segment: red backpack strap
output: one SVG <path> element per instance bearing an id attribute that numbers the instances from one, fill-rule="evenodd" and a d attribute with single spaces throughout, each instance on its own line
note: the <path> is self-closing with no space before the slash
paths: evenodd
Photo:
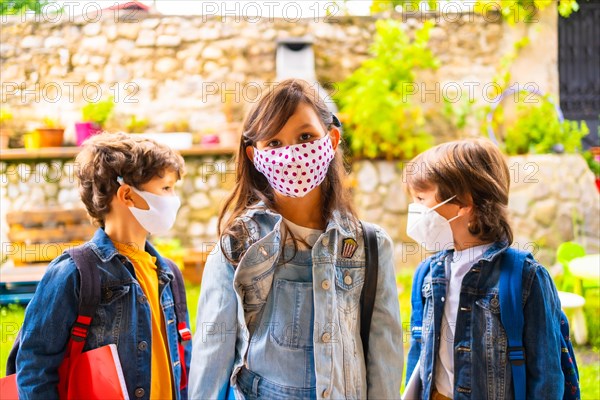
<path id="1" fill-rule="evenodd" d="M 65 357 L 75 358 L 82 352 L 89 330 L 92 319 L 100 302 L 101 290 L 101 286 L 99 272 L 97 266 L 97 261 L 99 260 L 94 252 L 88 244 L 85 244 L 66 251 L 72 258 L 78 270 L 80 278 L 80 293 L 78 316 L 72 328 L 67 350 Z"/>
<path id="2" fill-rule="evenodd" d="M 182 274 L 178 266 L 171 260 L 167 258 L 162 258 L 170 268 L 175 277 L 171 282 L 171 286 L 175 307 L 175 311 L 177 322 L 177 329 L 179 334 L 178 347 L 182 372 L 180 386 L 180 390 L 184 389 L 187 385 L 187 373 L 185 361 L 185 346 L 192 338 L 191 330 L 189 329 L 187 321 L 187 302 L 185 292 L 185 287 Z"/>

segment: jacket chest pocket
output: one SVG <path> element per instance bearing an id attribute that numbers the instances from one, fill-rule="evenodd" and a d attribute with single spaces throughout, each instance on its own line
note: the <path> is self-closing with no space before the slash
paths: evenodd
<path id="1" fill-rule="evenodd" d="M 474 317 L 475 328 L 485 339 L 486 347 L 491 348 L 495 348 L 499 351 L 504 352 L 506 347 L 506 333 L 502 325 L 502 321 L 500 317 L 500 300 L 497 293 L 490 293 L 475 301 L 476 308 Z"/>
<path id="2" fill-rule="evenodd" d="M 365 269 L 361 267 L 338 267 L 335 268 L 336 299 L 337 298 L 338 309 L 343 312 L 348 314 L 356 311 L 359 305 L 361 292 L 364 284 L 364 279 Z"/>
<path id="3" fill-rule="evenodd" d="M 109 285 L 102 288 L 100 295 L 100 302 L 93 317 L 87 341 L 87 344 L 94 347 L 98 347 L 108 344 L 118 344 L 120 328 L 127 312 L 126 302 L 131 290 L 131 286 L 119 284 L 120 285 Z"/>

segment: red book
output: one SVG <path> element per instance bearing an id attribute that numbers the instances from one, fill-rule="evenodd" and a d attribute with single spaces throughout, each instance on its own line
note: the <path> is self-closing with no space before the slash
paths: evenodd
<path id="1" fill-rule="evenodd" d="M 58 390 L 60 399 L 110 399 L 121 400 L 129 398 L 117 349 L 116 344 L 112 344 L 81 353 L 71 362 L 71 358 L 65 358 L 59 369 L 59 379 Z M 2 400 L 18 400 L 16 374 L 0 379 L 0 391 Z"/>

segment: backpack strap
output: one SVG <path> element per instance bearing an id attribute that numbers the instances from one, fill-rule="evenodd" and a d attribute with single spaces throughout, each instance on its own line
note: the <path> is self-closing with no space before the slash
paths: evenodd
<path id="1" fill-rule="evenodd" d="M 422 267 L 416 270 L 414 279 L 416 284 L 413 284 L 411 298 L 412 312 L 410 326 L 411 324 L 411 334 L 414 339 L 420 342 L 422 337 L 423 313 L 423 306 L 422 287 L 426 276 L 429 270 L 428 265 L 422 265 Z"/>
<path id="2" fill-rule="evenodd" d="M 169 267 L 174 275 L 174 278 L 171 282 L 171 287 L 173 296 L 177 325 L 177 329 L 179 334 L 178 341 L 178 349 L 182 371 L 180 385 L 180 390 L 184 389 L 187 385 L 187 373 L 185 361 L 185 345 L 192 339 L 192 335 L 187 323 L 187 302 L 185 292 L 185 287 L 182 274 L 179 268 L 172 260 L 163 257 L 163 259 Z"/>
<path id="3" fill-rule="evenodd" d="M 500 317 L 508 339 L 508 357 L 511 365 L 514 394 L 516 400 L 526 399 L 526 379 L 525 352 L 523 344 L 524 317 L 523 313 L 522 294 L 522 277 L 524 261 L 529 256 L 528 252 L 520 251 L 509 247 L 502 256 L 499 286 Z"/>
<path id="4" fill-rule="evenodd" d="M 73 359 L 81 354 L 88 334 L 92 319 L 95 314 L 101 298 L 101 286 L 99 272 L 97 266 L 98 257 L 87 243 L 67 250 L 66 253 L 70 255 L 74 262 L 80 275 L 79 302 L 78 316 L 72 328 L 69 342 L 67 346 L 67 352 L 65 356 Z"/>
<path id="5" fill-rule="evenodd" d="M 366 268 L 365 275 L 365 279 L 360 299 L 361 311 L 361 325 L 360 330 L 365 362 L 367 366 L 369 342 L 369 335 L 376 294 L 377 289 L 378 269 L 379 260 L 378 253 L 378 247 L 376 233 L 374 228 L 371 224 L 361 221 L 362 228 L 365 246 L 365 262 Z"/>

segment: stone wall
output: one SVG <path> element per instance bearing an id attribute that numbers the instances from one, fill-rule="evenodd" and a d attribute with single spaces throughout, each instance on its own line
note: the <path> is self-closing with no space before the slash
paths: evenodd
<path id="1" fill-rule="evenodd" d="M 217 219 L 220 206 L 235 182 L 235 171 L 228 155 L 199 157 L 185 157 L 187 174 L 182 181 L 177 184 L 177 191 L 182 203 L 176 223 L 170 235 L 181 240 L 183 246 L 205 249 L 217 239 Z M 8 243 L 7 235 L 8 227 L 5 217 L 7 212 L 13 211 L 42 209 L 47 207 L 76 208 L 83 208 L 79 195 L 75 175 L 75 164 L 73 160 L 59 159 L 41 161 L 37 160 L 4 161 L 0 163 L 0 236 L 3 243 Z"/>
<path id="2" fill-rule="evenodd" d="M 34 122 L 48 116 L 60 119 L 67 127 L 67 137 L 72 136 L 72 123 L 80 120 L 80 111 L 86 100 L 95 100 L 113 95 L 117 104 L 116 112 L 125 115 L 135 114 L 150 119 L 153 129 L 160 129 L 165 123 L 184 120 L 189 122 L 191 131 L 217 130 L 227 120 L 240 120 L 250 104 L 267 91 L 275 79 L 276 41 L 283 38 L 307 35 L 313 37 L 317 78 L 327 88 L 344 79 L 367 58 L 369 45 L 373 39 L 375 18 L 369 17 L 334 17 L 316 20 L 309 18 L 296 20 L 269 18 L 230 18 L 223 23 L 219 17 L 136 15 L 136 20 L 118 20 L 110 11 L 96 18 L 81 18 L 20 22 L 5 18 L 1 25 L 0 61 L 2 70 L 2 102 L 10 105 L 21 118 Z M 514 82 L 521 87 L 533 82 L 536 87 L 557 97 L 558 85 L 556 54 L 556 7 L 549 7 L 541 16 L 537 24 L 511 26 L 502 22 L 498 15 L 485 18 L 471 14 L 427 14 L 416 17 L 400 16 L 409 33 L 420 27 L 425 19 L 436 20 L 429 46 L 442 63 L 435 73 L 419 74 L 417 94 L 426 107 L 441 101 L 441 96 L 460 88 L 479 102 L 491 100 L 487 91 L 503 54 L 512 51 L 512 44 L 530 30 L 532 42 L 512 70 Z"/>
<path id="3" fill-rule="evenodd" d="M 511 189 L 509 206 L 516 247 L 530 249 L 546 265 L 553 265 L 556 247 L 563 241 L 574 240 L 584 245 L 588 252 L 600 253 L 600 197 L 594 183 L 593 175 L 582 158 L 576 155 L 540 155 L 524 157 L 510 157 L 509 164 L 511 175 Z M 401 163 L 381 161 L 362 161 L 354 163 L 350 178 L 354 193 L 354 200 L 361 218 L 380 225 L 391 235 L 396 247 L 397 268 L 414 267 L 426 254 L 405 234 L 407 205 L 410 201 L 404 189 L 401 176 Z M 235 171 L 228 155 L 185 158 L 188 173 L 177 189 L 183 203 L 171 236 L 181 239 L 183 246 L 205 249 L 217 239 L 217 216 L 223 201 L 235 183 Z M 6 243 L 6 225 L 4 217 L 7 211 L 57 205 L 64 207 L 80 207 L 72 160 L 49 160 L 44 162 L 36 161 L 0 162 L 0 202 L 2 243 Z"/>
<path id="4" fill-rule="evenodd" d="M 511 187 L 509 201 L 509 212 L 514 235 L 514 246 L 534 252 L 541 262 L 549 266 L 555 262 L 556 249 L 561 242 L 573 240 L 584 245 L 588 253 L 600 253 L 600 196 L 594 182 L 594 176 L 580 155 L 536 155 L 512 157 L 508 160 L 511 176 Z M 403 164 L 381 161 L 361 161 L 353 166 L 356 205 L 362 218 L 381 225 L 391 235 L 396 247 L 397 266 L 415 266 L 426 254 L 405 234 L 407 206 L 411 201 L 406 194 L 401 175 Z"/>

